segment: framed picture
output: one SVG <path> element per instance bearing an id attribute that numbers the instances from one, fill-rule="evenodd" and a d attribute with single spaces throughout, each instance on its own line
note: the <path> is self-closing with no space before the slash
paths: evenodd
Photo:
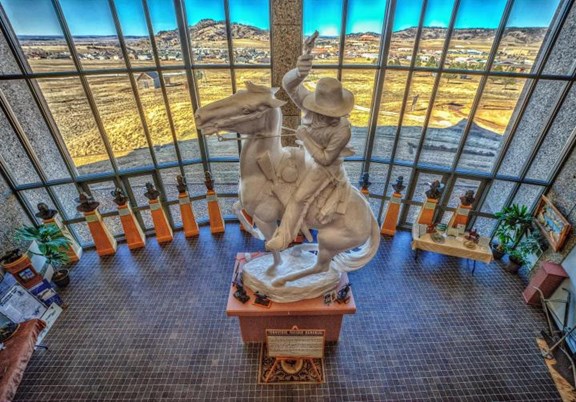
<path id="1" fill-rule="evenodd" d="M 535 212 L 535 219 L 534 221 L 541 231 L 543 235 L 551 246 L 554 251 L 559 251 L 564 244 L 570 233 L 572 228 L 570 224 L 567 220 L 558 210 L 546 196 L 542 195 Z"/>

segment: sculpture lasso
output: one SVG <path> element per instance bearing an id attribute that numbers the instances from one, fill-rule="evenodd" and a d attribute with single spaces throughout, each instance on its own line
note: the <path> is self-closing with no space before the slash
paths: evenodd
<path id="1" fill-rule="evenodd" d="M 244 284 L 269 296 L 272 300 L 284 302 L 316 297 L 336 287 L 339 280 L 340 272 L 347 272 L 361 268 L 369 262 L 377 252 L 380 240 L 379 227 L 367 201 L 356 188 L 351 187 L 343 169 L 339 168 L 348 149 L 344 149 L 334 160 L 337 168 L 326 167 L 327 174 L 318 176 L 315 183 L 305 179 L 311 169 L 318 169 L 318 164 L 307 147 L 282 147 L 280 140 L 282 125 L 282 114 L 280 108 L 284 103 L 273 96 L 279 90 L 246 82 L 246 88 L 224 99 L 198 109 L 195 121 L 204 136 L 224 131 L 240 133 L 244 139 L 240 160 L 239 201 L 235 206 L 235 212 L 242 223 L 247 223 L 241 211 L 242 207 L 252 217 L 258 230 L 250 233 L 267 241 L 273 238 L 287 206 L 294 200 L 294 193 L 303 191 L 300 185 L 315 186 L 319 189 L 302 210 L 301 226 L 318 229 L 317 255 L 305 252 L 313 246 L 309 245 L 283 252 L 274 251 L 263 274 L 271 278 L 271 284 L 264 289 L 251 286 L 251 274 L 245 271 Z M 307 64 L 299 60 L 299 68 L 287 73 L 284 79 L 285 84 L 294 77 L 298 90 L 304 95 L 312 94 L 300 85 L 308 73 L 301 74 L 302 66 Z M 312 60 L 307 49 L 301 59 Z M 330 139 L 332 134 L 327 131 L 326 138 Z M 300 129 L 314 130 L 308 126 Z"/>

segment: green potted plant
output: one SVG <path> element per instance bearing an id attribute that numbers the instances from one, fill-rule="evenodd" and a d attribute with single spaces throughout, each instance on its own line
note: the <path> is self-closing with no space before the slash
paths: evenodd
<path id="1" fill-rule="evenodd" d="M 517 273 L 519 269 L 529 261 L 528 258 L 532 255 L 537 254 L 541 249 L 541 243 L 542 239 L 539 232 L 536 230 L 528 229 L 526 235 L 515 247 L 511 247 L 508 249 L 509 263 L 505 268 L 508 272 Z"/>
<path id="2" fill-rule="evenodd" d="M 533 217 L 530 213 L 526 205 L 513 204 L 494 214 L 498 220 L 498 228 L 495 235 L 498 239 L 498 243 L 493 243 L 492 247 L 495 259 L 500 259 L 505 254 L 516 248 L 522 237 L 532 225 Z"/>
<path id="3" fill-rule="evenodd" d="M 59 228 L 53 225 L 42 225 L 37 227 L 27 226 L 17 229 L 15 239 L 22 241 L 35 241 L 38 247 L 39 253 L 34 252 L 29 250 L 30 253 L 42 256 L 46 258 L 46 262 L 52 266 L 55 271 L 52 280 L 58 287 L 66 287 L 70 282 L 68 269 L 62 267 L 69 262 L 69 258 L 66 252 L 66 248 L 71 242 L 68 238 L 64 236 Z"/>

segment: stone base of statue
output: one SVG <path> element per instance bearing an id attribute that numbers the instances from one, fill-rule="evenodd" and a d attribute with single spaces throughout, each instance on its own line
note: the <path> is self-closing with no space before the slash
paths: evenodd
<path id="1" fill-rule="evenodd" d="M 340 281 L 341 273 L 332 268 L 325 272 L 313 274 L 291 281 L 287 281 L 283 286 L 276 286 L 272 283 L 274 279 L 311 267 L 316 263 L 317 256 L 313 252 L 316 245 L 306 244 L 292 247 L 281 252 L 282 264 L 270 269 L 274 262 L 272 253 L 268 253 L 253 259 L 243 265 L 243 279 L 244 285 L 255 291 L 265 295 L 274 302 L 284 303 L 319 297 L 335 289 Z"/>
<path id="2" fill-rule="evenodd" d="M 244 283 L 246 293 L 250 298 L 246 303 L 242 303 L 233 296 L 237 288 L 232 284 L 229 293 L 226 312 L 228 316 L 239 318 L 240 329 L 243 342 L 247 343 L 254 342 L 265 342 L 266 329 L 291 329 L 294 325 L 301 329 L 325 329 L 327 342 L 338 342 L 344 315 L 356 313 L 356 305 L 350 289 L 346 303 L 339 303 L 331 299 L 328 305 L 323 295 L 315 298 L 286 303 L 279 303 L 273 302 L 267 307 L 255 304 L 256 297 L 253 290 Z M 260 253 L 237 253 L 233 280 L 237 279 L 237 273 L 243 272 L 243 267 L 268 255 Z M 347 273 L 341 273 L 340 281 L 336 283 L 336 290 L 345 286 L 348 282 Z M 242 276 L 246 278 L 245 271 Z"/>

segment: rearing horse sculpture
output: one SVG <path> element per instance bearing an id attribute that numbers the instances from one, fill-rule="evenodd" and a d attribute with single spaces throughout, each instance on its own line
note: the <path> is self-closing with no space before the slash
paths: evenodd
<path id="1" fill-rule="evenodd" d="M 224 99 L 200 108 L 196 114 L 196 122 L 203 135 L 216 134 L 221 131 L 240 133 L 244 139 L 240 159 L 239 193 L 241 206 L 251 216 L 266 240 L 271 238 L 282 216 L 286 200 L 294 190 L 309 160 L 304 157 L 304 149 L 297 147 L 282 147 L 280 139 L 282 127 L 282 114 L 279 107 L 286 103 L 273 97 L 277 90 L 247 82 L 246 88 Z M 327 272 L 332 268 L 343 273 L 358 269 L 370 261 L 377 251 L 380 239 L 378 224 L 364 196 L 356 189 L 352 187 L 348 194 L 346 214 L 333 214 L 333 219 L 323 223 L 318 218 L 318 200 L 313 201 L 304 220 L 306 227 L 318 229 L 318 250 L 316 262 L 313 266 L 275 278 L 272 283 L 277 287 L 309 275 Z M 282 261 L 280 253 L 274 251 L 274 264 L 268 268 L 268 274 L 273 275 Z M 238 207 L 236 212 L 240 220 L 246 222 Z"/>

